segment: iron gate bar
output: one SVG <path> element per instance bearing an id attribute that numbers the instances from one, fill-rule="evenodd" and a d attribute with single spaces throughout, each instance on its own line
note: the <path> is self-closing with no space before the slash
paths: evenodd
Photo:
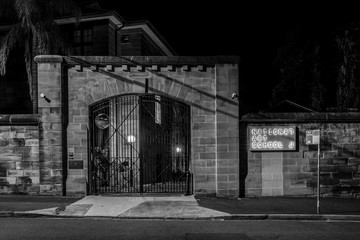
<path id="1" fill-rule="evenodd" d="M 162 129 L 164 133 L 166 133 L 166 129 L 162 127 L 161 126 L 161 131 Z M 150 111 L 145 107 L 144 108 L 152 115 L 150 116 L 154 117 Z M 175 144 L 175 140 L 171 139 L 172 140 Z"/>
<path id="2" fill-rule="evenodd" d="M 153 180 L 154 183 L 158 182 L 158 178 L 163 177 L 163 173 L 171 166 L 169 165 L 167 165 Z M 166 126 L 166 128 L 161 125 L 160 128 L 160 129 L 163 133 L 167 133 L 169 129 L 169 126 Z M 145 106 L 147 105 L 142 105 L 146 110 L 152 117 L 153 118 L 155 118 L 151 111 Z M 182 177 L 185 176 L 186 169 L 184 169 L 183 174 L 182 173 L 178 179 L 184 178 Z M 175 189 L 179 190 L 180 188 L 184 188 L 179 184 L 175 185 L 178 186 L 177 189 L 175 186 Z M 174 139 L 170 137 L 170 141 L 174 143 L 176 143 Z M 170 183 L 168 181 L 167 185 L 164 183 L 169 190 Z M 157 184 L 157 186 L 163 189 L 163 187 Z M 176 102 L 171 102 L 173 107 L 174 103 L 176 104 Z M 170 191 L 174 191 L 174 189 L 173 187 L 172 187 Z M 173 123 L 170 127 L 174 126 Z M 155 97 L 155 101 L 159 101 L 156 99 Z M 185 164 L 185 166 L 187 165 L 189 164 Z M 162 162 L 158 163 L 161 164 Z M 146 101 L 145 99 L 144 103 Z M 182 112 L 184 111 L 179 111 Z M 186 148 L 186 143 L 185 146 Z M 187 159 L 186 157 L 185 160 Z M 176 107 L 175 109 L 177 109 Z M 173 161 L 172 159 L 171 161 Z M 184 165 L 183 163 L 182 165 Z M 187 192 L 189 192 L 188 190 Z M 148 100 L 147 101 L 148 103 Z"/>
<path id="3" fill-rule="evenodd" d="M 189 106 L 169 98 L 152 94 L 144 95 L 127 95 L 114 97 L 93 105 L 90 109 L 91 123 L 91 138 L 90 170 L 91 188 L 93 193 L 125 193 L 136 192 L 140 193 L 153 192 L 189 192 L 189 188 L 187 176 L 189 172 L 189 154 L 190 150 L 189 141 L 190 111 Z M 97 129 L 94 123 L 96 114 L 106 113 L 109 117 L 109 127 L 103 130 Z M 101 152 L 107 153 L 102 157 L 107 160 L 104 164 L 100 162 L 95 150 L 99 148 Z M 180 153 L 175 152 L 176 147 L 179 143 L 182 149 Z M 129 136 L 138 140 L 133 142 L 127 140 Z"/>
<path id="4" fill-rule="evenodd" d="M 121 137 L 125 140 L 128 140 L 120 133 L 122 132 L 118 132 L 118 130 L 122 125 L 125 121 L 128 116 L 130 116 L 133 111 L 138 105 L 138 103 L 131 111 L 124 119 L 123 121 L 117 128 L 113 127 L 115 130 L 113 134 L 112 134 L 108 140 L 110 140 L 111 137 L 117 132 L 119 133 Z"/>

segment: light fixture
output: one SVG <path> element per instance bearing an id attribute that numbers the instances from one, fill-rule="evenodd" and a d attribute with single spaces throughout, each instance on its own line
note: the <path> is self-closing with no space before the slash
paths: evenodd
<path id="1" fill-rule="evenodd" d="M 239 98 L 238 94 L 234 92 L 233 94 L 232 92 L 232 99 L 239 99 Z"/>
<path id="2" fill-rule="evenodd" d="M 134 143 L 136 140 L 135 136 L 131 135 L 130 134 L 127 138 L 127 142 L 130 143 Z"/>
<path id="3" fill-rule="evenodd" d="M 179 153 L 183 150 L 179 147 L 176 147 L 176 152 Z"/>
<path id="4" fill-rule="evenodd" d="M 45 99 L 49 104 L 51 101 L 50 99 L 46 97 L 44 93 L 42 93 L 41 92 L 40 97 Z"/>

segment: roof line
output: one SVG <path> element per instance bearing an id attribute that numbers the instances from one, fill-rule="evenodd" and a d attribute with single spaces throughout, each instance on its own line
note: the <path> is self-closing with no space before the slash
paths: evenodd
<path id="1" fill-rule="evenodd" d="M 81 17 L 79 20 L 79 22 L 86 22 L 95 20 L 99 20 L 108 19 L 114 23 L 116 25 L 124 25 L 124 19 L 115 11 L 105 11 L 107 12 L 97 13 L 91 13 L 83 15 Z M 55 20 L 56 23 L 60 25 L 63 24 L 75 23 L 76 22 L 76 18 L 72 16 L 68 16 L 66 17 L 60 17 L 56 19 Z"/>
<path id="2" fill-rule="evenodd" d="M 169 44 L 151 23 L 150 21 L 146 20 L 137 20 L 133 21 L 126 21 L 123 30 L 129 29 L 140 28 L 145 31 L 148 35 L 168 56 L 172 56 L 176 55 L 176 52 L 171 47 Z"/>

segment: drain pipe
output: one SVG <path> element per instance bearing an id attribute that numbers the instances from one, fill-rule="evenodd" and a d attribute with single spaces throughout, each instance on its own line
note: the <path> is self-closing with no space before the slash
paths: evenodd
<path id="1" fill-rule="evenodd" d="M 65 68 L 63 63 L 61 69 L 62 74 L 61 79 L 61 106 L 62 138 L 62 170 L 63 168 L 62 186 L 63 196 L 66 196 L 66 183 L 68 175 L 68 161 L 67 142 L 67 138 L 68 116 L 68 111 L 69 113 L 68 106 L 68 78 L 67 71 L 65 71 Z"/>

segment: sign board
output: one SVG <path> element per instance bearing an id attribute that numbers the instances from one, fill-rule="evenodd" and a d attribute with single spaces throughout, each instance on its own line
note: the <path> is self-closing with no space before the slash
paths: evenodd
<path id="1" fill-rule="evenodd" d="M 68 150 L 68 159 L 70 160 L 74 160 L 74 147 L 69 147 Z"/>
<path id="2" fill-rule="evenodd" d="M 306 145 L 312 145 L 319 144 L 320 142 L 320 130 L 318 129 L 314 129 L 316 130 L 306 130 Z"/>
<path id="3" fill-rule="evenodd" d="M 297 143 L 296 145 L 297 138 L 296 127 L 294 126 L 253 126 L 249 128 L 249 147 L 251 151 L 287 151 L 296 150 Z"/>

